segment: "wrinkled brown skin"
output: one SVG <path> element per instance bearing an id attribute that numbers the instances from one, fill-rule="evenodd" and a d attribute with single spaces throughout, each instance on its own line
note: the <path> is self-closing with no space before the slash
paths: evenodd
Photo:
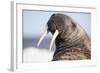
<path id="1" fill-rule="evenodd" d="M 53 35 L 56 29 L 59 31 L 59 35 L 57 37 L 55 41 L 56 47 L 56 49 L 54 53 L 52 61 L 65 60 L 78 60 L 91 59 L 91 42 L 90 37 L 89 37 L 84 29 L 70 17 L 66 15 L 62 14 L 53 14 L 50 18 L 47 24 L 48 28 L 48 32 L 49 30 Z"/>

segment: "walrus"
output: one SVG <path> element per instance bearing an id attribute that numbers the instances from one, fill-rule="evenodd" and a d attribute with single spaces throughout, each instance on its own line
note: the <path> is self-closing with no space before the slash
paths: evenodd
<path id="1" fill-rule="evenodd" d="M 58 13 L 54 14 L 53 13 L 47 23 L 47 29 L 41 37 L 37 45 L 38 46 L 39 46 L 41 42 L 48 33 L 49 32 L 51 32 L 53 36 L 52 41 L 51 39 L 51 43 L 49 49 L 50 51 L 52 47 L 52 46 L 55 40 L 55 42 L 56 48 L 54 53 L 52 61 L 65 60 L 78 60 L 91 59 L 91 41 L 89 36 L 85 30 L 84 30 L 80 24 L 76 22 L 69 16 L 64 14 Z"/>

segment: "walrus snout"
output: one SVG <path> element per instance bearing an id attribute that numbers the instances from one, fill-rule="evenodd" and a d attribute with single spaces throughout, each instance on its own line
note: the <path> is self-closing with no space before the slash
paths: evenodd
<path id="1" fill-rule="evenodd" d="M 38 47 L 39 45 L 44 38 L 48 33 L 49 32 L 51 32 L 53 36 L 50 44 L 49 51 L 50 51 L 52 47 L 55 40 L 59 34 L 59 31 L 57 27 L 58 27 L 56 22 L 56 18 L 54 17 L 56 17 L 54 13 L 50 18 L 48 22 L 47 23 L 47 29 L 41 37 L 37 45 Z"/>
<path id="2" fill-rule="evenodd" d="M 49 20 L 47 24 L 47 30 L 50 31 L 53 35 L 56 29 L 57 29 L 56 26 L 56 25 L 53 20 Z"/>

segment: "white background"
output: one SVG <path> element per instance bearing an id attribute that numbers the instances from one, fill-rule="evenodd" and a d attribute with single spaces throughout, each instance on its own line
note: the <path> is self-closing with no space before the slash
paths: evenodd
<path id="1" fill-rule="evenodd" d="M 97 18 L 98 22 L 98 26 L 97 24 L 94 24 L 94 28 L 96 28 L 96 30 L 95 34 L 96 34 L 94 38 L 95 38 L 95 42 L 94 40 L 95 44 L 96 42 L 95 46 L 98 50 L 97 54 L 98 56 L 98 63 L 97 67 L 84 67 L 70 68 L 54 69 L 39 70 L 37 71 L 38 70 L 33 70 L 32 73 L 34 72 L 35 73 L 49 73 L 47 72 L 52 73 L 100 73 L 99 70 L 100 72 L 100 65 L 99 60 L 100 62 L 100 56 L 99 58 L 100 54 L 99 51 L 100 51 L 99 47 L 100 43 L 99 44 L 100 40 L 99 38 L 100 36 L 100 32 L 99 34 L 100 28 L 100 20 L 99 22 L 100 16 L 100 7 L 99 3 L 100 4 L 99 0 L 38 0 L 39 1 L 35 0 L 31 0 L 35 2 L 33 3 L 44 4 L 63 4 L 61 5 L 68 3 L 70 1 L 70 3 L 74 4 L 74 3 L 80 6 L 81 5 L 96 6 L 98 10 L 97 9 L 98 13 Z M 10 46 L 11 45 L 10 42 L 11 42 L 10 35 L 11 31 L 9 30 L 11 29 L 10 22 L 10 16 L 11 18 L 10 9 L 10 0 L 0 0 L 0 73 L 8 73 L 12 72 L 10 70 L 10 55 L 11 57 L 10 52 L 11 51 Z M 29 73 L 28 71 L 25 73 Z"/>

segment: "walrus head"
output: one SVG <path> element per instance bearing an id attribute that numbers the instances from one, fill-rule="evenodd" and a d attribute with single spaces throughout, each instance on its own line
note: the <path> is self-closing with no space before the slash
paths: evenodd
<path id="1" fill-rule="evenodd" d="M 64 34 L 68 33 L 66 32 L 71 33 L 72 29 L 74 29 L 75 25 L 76 26 L 72 21 L 70 17 L 63 14 L 52 14 L 48 22 L 47 23 L 47 29 L 41 37 L 37 45 L 38 47 L 39 45 L 44 38 L 48 33 L 49 32 L 51 32 L 53 35 L 53 37 L 50 44 L 49 51 L 50 51 L 55 40 L 55 39 L 59 41 L 60 39 L 60 41 L 64 39 L 64 37 L 65 39 L 67 35 Z M 70 32 L 70 30 L 71 30 L 71 31 Z"/>

